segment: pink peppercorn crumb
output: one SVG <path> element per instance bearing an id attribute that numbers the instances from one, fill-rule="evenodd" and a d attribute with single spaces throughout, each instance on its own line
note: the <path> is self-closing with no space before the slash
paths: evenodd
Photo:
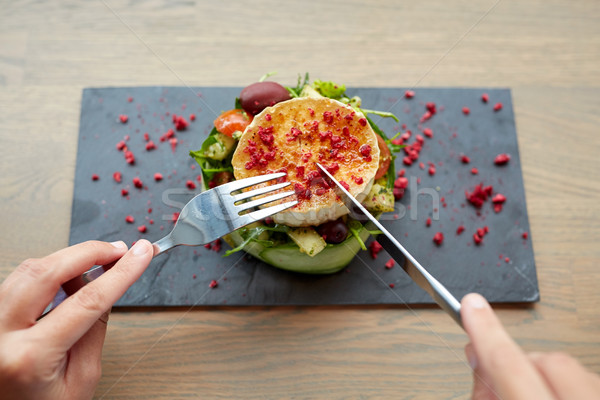
<path id="1" fill-rule="evenodd" d="M 190 121 L 192 121 L 192 122 L 196 120 L 196 115 L 192 113 L 189 117 Z"/>
<path id="2" fill-rule="evenodd" d="M 465 230 L 465 227 L 462 225 L 458 226 L 458 227 L 456 231 L 457 236 L 458 235 L 462 234 Z"/>
<path id="3" fill-rule="evenodd" d="M 487 103 L 489 101 L 489 97 L 487 93 L 483 93 L 481 97 L 482 102 Z"/>
<path id="4" fill-rule="evenodd" d="M 504 263 L 510 263 L 510 258 L 509 257 L 505 257 L 504 261 L 506 262 Z"/>
<path id="5" fill-rule="evenodd" d="M 429 226 L 430 228 L 432 221 L 430 217 L 428 217 L 425 224 L 428 228 Z"/>
<path id="6" fill-rule="evenodd" d="M 478 169 L 475 167 L 474 166 L 471 170 L 471 174 L 476 175 L 479 173 Z"/>
<path id="7" fill-rule="evenodd" d="M 410 99 L 414 97 L 415 96 L 415 92 L 412 90 L 406 90 L 404 96 L 405 98 Z"/>
<path id="8" fill-rule="evenodd" d="M 141 188 L 143 187 L 143 183 L 141 179 L 138 177 L 134 177 L 132 181 L 135 187 L 137 188 Z"/>
<path id="9" fill-rule="evenodd" d="M 440 246 L 443 242 L 444 238 L 444 236 L 442 232 L 437 232 L 433 237 L 433 241 L 436 245 Z"/>
<path id="10" fill-rule="evenodd" d="M 196 188 L 196 184 L 191 180 L 187 180 L 186 183 L 187 188 L 191 190 L 197 189 Z"/>
<path id="11" fill-rule="evenodd" d="M 131 97 L 128 97 L 127 101 L 131 103 L 132 101 L 133 103 L 133 97 L 129 96 Z"/>
<path id="12" fill-rule="evenodd" d="M 523 232 L 522 234 L 522 238 L 525 239 L 529 238 L 528 237 L 528 232 Z"/>
<path id="13" fill-rule="evenodd" d="M 470 110 L 469 108 L 465 106 L 465 107 L 462 108 L 462 110 L 463 114 L 468 115 L 470 114 Z"/>
<path id="14" fill-rule="evenodd" d="M 494 164 L 499 165 L 503 165 L 507 164 L 510 160 L 511 156 L 509 154 L 503 153 L 497 155 L 494 160 Z"/>
<path id="15" fill-rule="evenodd" d="M 133 216 L 129 215 L 128 214 L 125 218 L 125 221 L 128 223 L 134 223 L 134 221 L 135 221 Z"/>
<path id="16" fill-rule="evenodd" d="M 137 227 L 138 231 L 141 233 L 145 233 L 147 231 L 147 227 L 145 225 L 141 225 Z"/>
<path id="17" fill-rule="evenodd" d="M 121 191 L 121 195 L 124 197 L 128 195 L 129 193 L 130 192 L 126 189 L 124 187 Z"/>
<path id="18" fill-rule="evenodd" d="M 215 280 L 211 280 L 210 284 L 209 282 L 209 286 L 212 290 L 213 289 L 217 287 L 218 287 L 218 282 Z"/>
<path id="19" fill-rule="evenodd" d="M 500 111 L 503 107 L 502 103 L 499 102 L 494 105 L 493 110 L 497 112 L 498 111 Z"/>
<path id="20" fill-rule="evenodd" d="M 393 289 L 395 286 L 395 284 L 393 283 L 389 283 L 389 287 Z"/>
<path id="21" fill-rule="evenodd" d="M 464 155 L 462 155 L 461 158 L 461 162 L 465 164 L 471 163 L 470 162 L 470 158 L 468 156 Z"/>
<path id="22" fill-rule="evenodd" d="M 154 174 L 154 177 L 155 181 L 161 181 L 163 179 L 163 175 L 162 174 L 157 172 L 157 173 Z"/>
<path id="23" fill-rule="evenodd" d="M 121 123 L 127 123 L 128 121 L 128 116 L 126 115 L 119 115 L 119 119 Z"/>
<path id="24" fill-rule="evenodd" d="M 378 254 L 383 248 L 377 241 L 373 241 L 369 244 L 369 248 L 370 252 L 372 258 L 375 259 L 377 258 Z"/>
<path id="25" fill-rule="evenodd" d="M 113 173 L 113 178 L 117 183 L 121 183 L 122 181 L 122 176 L 121 172 L 117 171 Z"/>
<path id="26" fill-rule="evenodd" d="M 394 267 L 395 263 L 396 262 L 392 259 L 389 259 L 385 264 L 385 268 L 388 269 L 392 269 Z"/>
<path id="27" fill-rule="evenodd" d="M 99 179 L 99 175 L 95 174 L 93 174 L 91 178 L 93 181 L 98 181 Z"/>

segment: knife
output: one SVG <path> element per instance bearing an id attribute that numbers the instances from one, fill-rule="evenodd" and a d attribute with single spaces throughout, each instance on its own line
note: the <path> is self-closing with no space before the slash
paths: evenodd
<path id="1" fill-rule="evenodd" d="M 456 323 L 460 325 L 464 329 L 460 313 L 461 306 L 459 301 L 414 258 L 383 226 L 380 222 L 367 211 L 358 200 L 357 200 L 320 164 L 316 163 L 318 167 L 327 178 L 331 186 L 335 187 L 337 195 L 341 198 L 353 217 L 359 220 L 368 221 L 374 225 L 382 234 L 377 236 L 376 240 L 416 283 L 431 296 L 436 303 L 453 318 Z"/>

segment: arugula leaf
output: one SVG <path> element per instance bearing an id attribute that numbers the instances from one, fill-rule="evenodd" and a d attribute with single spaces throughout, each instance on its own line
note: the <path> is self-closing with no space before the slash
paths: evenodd
<path id="1" fill-rule="evenodd" d="M 302 81 L 302 78 L 300 74 L 298 74 L 298 78 L 296 87 L 293 87 L 285 86 L 292 98 L 298 98 L 303 88 L 308 84 L 309 80 L 309 74 L 310 73 L 306 72 L 304 77 L 304 81 Z"/>
<path id="2" fill-rule="evenodd" d="M 386 118 L 392 118 L 397 122 L 399 122 L 399 120 L 394 114 L 390 112 L 380 111 L 374 110 L 364 109 L 360 109 L 365 115 L 368 114 L 372 114 L 380 116 Z"/>
<path id="3" fill-rule="evenodd" d="M 266 225 L 255 227 L 250 229 L 246 228 L 242 228 L 240 231 L 240 236 L 245 239 L 241 244 L 232 249 L 227 251 L 223 256 L 228 256 L 243 249 L 245 246 L 251 242 L 255 242 L 260 244 L 266 247 L 273 247 L 275 244 L 275 242 L 271 240 L 262 240 L 257 238 L 264 232 L 286 232 L 290 230 L 288 226 L 276 224 L 275 226 L 266 226 Z"/>
<path id="4" fill-rule="evenodd" d="M 363 228 L 363 226 L 359 221 L 351 219 L 349 219 L 347 223 L 347 225 L 350 231 L 359 243 L 362 250 L 367 250 L 366 246 L 362 239 L 360 237 L 360 232 Z"/>
<path id="5" fill-rule="evenodd" d="M 345 85 L 339 85 L 331 81 L 327 81 L 315 80 L 313 84 L 314 89 L 324 96 L 329 98 L 336 99 L 340 99 L 344 94 L 346 89 Z"/>
<path id="6" fill-rule="evenodd" d="M 273 71 L 265 74 L 258 80 L 258 82 L 262 82 L 264 81 L 271 76 L 277 74 L 277 71 Z"/>
<path id="7" fill-rule="evenodd" d="M 366 118 L 373 130 L 380 136 L 385 140 L 387 141 L 388 139 L 384 132 L 366 115 L 365 116 Z"/>

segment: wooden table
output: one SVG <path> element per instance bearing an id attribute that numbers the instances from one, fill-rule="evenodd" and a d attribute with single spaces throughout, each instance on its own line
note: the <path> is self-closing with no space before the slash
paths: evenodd
<path id="1" fill-rule="evenodd" d="M 2 213 L 0 278 L 4 278 L 25 258 L 44 255 L 67 245 L 72 197 L 81 90 L 89 86 L 189 85 L 221 85 L 242 86 L 275 69 L 281 82 L 294 82 L 298 72 L 310 71 L 312 76 L 342 82 L 349 86 L 496 86 L 512 88 L 531 228 L 542 298 L 534 307 L 505 307 L 497 312 L 511 334 L 528 351 L 566 350 L 595 372 L 600 372 L 600 244 L 600 134 L 600 4 L 596 1 L 484 1 L 378 2 L 377 6 L 345 1 L 321 2 L 300 1 L 224 2 L 170 2 L 158 0 L 128 4 L 112 0 L 3 2 L 0 18 L 0 187 Z M 117 311 L 110 320 L 98 398 L 457 398 L 469 398 L 472 375 L 462 353 L 467 338 L 448 316 L 434 308 L 364 307 L 286 307 L 282 308 L 223 308 Z"/>

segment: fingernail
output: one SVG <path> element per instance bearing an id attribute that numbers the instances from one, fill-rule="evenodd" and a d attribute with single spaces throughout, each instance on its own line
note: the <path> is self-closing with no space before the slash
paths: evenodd
<path id="1" fill-rule="evenodd" d="M 122 241 L 117 241 L 109 243 L 116 248 L 121 249 L 126 249 L 127 247 L 127 245 Z"/>
<path id="2" fill-rule="evenodd" d="M 477 368 L 478 362 L 475 352 L 472 347 L 467 347 L 466 356 L 467 356 L 467 360 L 471 368 L 474 370 Z"/>
<path id="3" fill-rule="evenodd" d="M 132 250 L 132 254 L 135 256 L 140 256 L 147 253 L 149 250 L 148 242 L 144 240 L 138 240 L 134 245 L 131 250 Z"/>
<path id="4" fill-rule="evenodd" d="M 469 296 L 469 304 L 472 308 L 477 309 L 481 309 L 488 308 L 489 306 L 488 302 L 486 301 L 484 297 L 478 294 L 474 294 Z"/>

